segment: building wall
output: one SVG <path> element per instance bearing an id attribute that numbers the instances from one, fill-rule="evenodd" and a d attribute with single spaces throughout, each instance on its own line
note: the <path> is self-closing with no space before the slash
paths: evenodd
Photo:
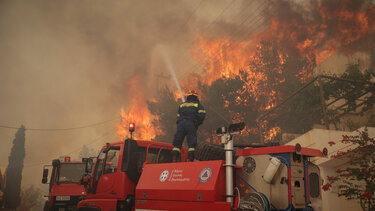
<path id="1" fill-rule="evenodd" d="M 312 158 L 311 161 L 315 164 L 319 166 L 322 179 L 324 180 L 324 185 L 327 181 L 327 176 L 332 176 L 336 175 L 336 168 L 345 168 L 346 166 L 345 162 L 339 159 L 331 159 L 331 156 L 337 153 L 337 151 L 344 151 L 350 148 L 355 148 L 355 145 L 344 144 L 340 142 L 343 135 L 358 135 L 358 131 L 351 131 L 353 132 L 331 130 L 321 129 L 312 129 L 312 130 L 302 135 L 287 143 L 287 145 L 294 145 L 297 143 L 301 144 L 303 147 L 307 147 L 322 150 L 325 146 L 328 150 L 328 154 L 327 158 Z M 338 197 L 337 189 L 334 185 L 330 191 L 322 191 L 322 204 L 316 207 L 321 207 L 321 211 L 329 211 L 333 210 L 348 211 L 362 210 L 360 206 L 358 201 L 351 200 L 347 200 L 343 197 Z M 370 137 L 375 137 L 375 127 L 368 127 L 368 132 Z M 331 146 L 327 143 L 331 141 L 337 143 Z M 357 130 L 363 131 L 364 127 Z"/>

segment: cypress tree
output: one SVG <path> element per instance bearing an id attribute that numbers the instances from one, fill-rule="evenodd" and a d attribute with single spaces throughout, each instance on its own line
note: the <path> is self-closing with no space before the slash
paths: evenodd
<path id="1" fill-rule="evenodd" d="M 16 133 L 15 137 L 9 158 L 9 160 L 6 172 L 6 184 L 4 192 L 4 202 L 5 208 L 16 209 L 19 205 L 21 200 L 20 197 L 21 185 L 23 165 L 24 160 L 25 156 L 25 128 L 22 124 Z"/>

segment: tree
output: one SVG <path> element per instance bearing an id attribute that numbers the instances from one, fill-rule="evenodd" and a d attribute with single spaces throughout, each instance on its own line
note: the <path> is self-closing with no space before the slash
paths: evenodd
<path id="1" fill-rule="evenodd" d="M 94 149 L 86 147 L 88 146 L 84 144 L 82 147 L 80 152 L 79 153 L 79 157 L 78 159 L 86 158 L 91 157 L 97 156 L 95 155 L 97 154 Z"/>
<path id="2" fill-rule="evenodd" d="M 348 163 L 348 167 L 341 169 L 336 169 L 336 176 L 328 176 L 328 182 L 322 187 L 324 191 L 328 191 L 334 183 L 338 183 L 339 197 L 344 197 L 349 200 L 358 199 L 363 210 L 375 210 L 375 194 L 374 196 L 375 188 L 375 140 L 368 135 L 367 128 L 356 136 L 350 136 L 344 135 L 341 141 L 344 144 L 357 146 L 356 148 L 343 151 L 338 151 L 332 158 L 342 159 Z M 331 146 L 337 143 L 331 141 L 329 143 Z"/>
<path id="3" fill-rule="evenodd" d="M 21 203 L 17 210 L 21 211 L 25 211 L 42 210 L 43 208 L 43 202 L 45 201 L 42 196 L 43 196 L 42 190 L 31 185 L 31 186 L 28 187 L 24 189 L 22 189 L 21 194 Z"/>
<path id="4" fill-rule="evenodd" d="M 167 87 L 166 87 L 159 90 L 159 95 L 152 101 L 147 102 L 150 112 L 154 115 L 158 117 L 153 123 L 154 126 L 162 131 L 162 134 L 156 137 L 155 140 L 158 141 L 170 143 L 173 141 L 173 138 L 176 131 L 176 125 L 178 106 L 181 102 L 177 102 L 174 97 L 173 92 Z"/>
<path id="5" fill-rule="evenodd" d="M 369 83 L 374 77 L 367 69 L 363 70 L 358 63 L 349 63 L 344 73 L 339 75 L 332 75 L 338 79 L 328 78 L 322 78 L 324 93 L 324 100 L 328 103 L 332 103 L 327 109 L 328 119 L 328 123 L 335 125 L 340 122 L 340 117 L 348 113 L 363 115 L 363 113 L 372 108 L 375 102 L 375 96 L 373 91 L 375 87 Z M 318 83 L 312 83 L 292 98 L 276 112 L 274 116 L 268 117 L 273 124 L 279 126 L 283 132 L 296 133 L 301 133 L 310 130 L 314 124 L 321 124 L 323 117 L 323 108 L 321 102 L 321 97 Z"/>
<path id="6" fill-rule="evenodd" d="M 14 209 L 19 206 L 20 202 L 20 196 L 23 164 L 25 156 L 25 127 L 22 125 L 15 134 L 15 138 L 13 142 L 13 147 L 12 147 L 6 172 L 6 186 L 4 192 L 4 204 L 5 208 Z"/>
<path id="7" fill-rule="evenodd" d="M 260 41 L 253 57 L 248 59 L 249 65 L 235 74 L 217 79 L 210 84 L 200 83 L 204 78 L 195 75 L 190 77 L 193 85 L 201 94 L 200 98 L 207 112 L 205 121 L 198 131 L 198 140 L 204 140 L 214 142 L 219 141 L 214 134 L 215 128 L 235 122 L 242 121 L 246 122 L 246 127 L 241 138 L 245 144 L 258 140 L 260 134 L 257 128 L 261 127 L 264 140 L 278 142 L 281 137 L 281 132 L 290 133 L 303 133 L 311 129 L 314 124 L 322 124 L 324 116 L 320 88 L 317 83 L 308 84 L 312 78 L 312 69 L 316 66 L 314 55 L 301 55 L 297 49 L 292 45 L 270 41 Z M 361 114 L 372 107 L 375 102 L 375 95 L 371 94 L 375 88 L 367 83 L 350 83 L 346 80 L 339 80 L 323 79 L 324 98 L 327 103 L 339 98 L 349 105 L 338 110 L 336 104 L 332 104 L 327 110 L 329 124 L 336 124 L 340 116 L 346 113 L 355 111 Z M 152 114 L 158 117 L 153 124 L 165 134 L 156 137 L 157 140 L 172 142 L 175 129 L 176 114 L 178 102 L 174 98 L 173 92 L 166 88 L 160 91 L 155 101 L 148 102 L 148 107 Z M 337 77 L 354 80 L 370 82 L 374 77 L 368 70 L 362 71 L 358 64 L 349 64 L 345 73 Z M 297 90 L 306 85 L 306 87 L 281 107 L 269 113 L 260 121 L 256 121 L 260 116 L 281 103 Z M 363 98 L 360 106 L 357 101 L 359 95 Z M 218 65 L 218 71 L 225 69 L 223 65 Z M 217 62 L 221 64 L 221 60 Z"/>
<path id="8" fill-rule="evenodd" d="M 246 71 L 241 71 L 239 76 L 232 78 L 220 78 L 213 82 L 210 86 L 199 84 L 199 88 L 202 93 L 202 103 L 205 107 L 207 114 L 206 119 L 200 130 L 204 137 L 209 137 L 212 142 L 217 142 L 218 138 L 214 135 L 215 131 L 218 127 L 230 125 L 230 123 L 244 121 L 247 126 L 246 130 L 256 127 L 256 122 L 255 120 L 258 114 L 259 114 L 257 110 L 258 106 L 253 97 L 246 88 L 245 81 L 241 78 L 246 78 Z M 252 133 L 249 132 L 240 138 L 249 140 L 255 138 Z"/>
<path id="9" fill-rule="evenodd" d="M 325 90 L 327 90 L 325 97 L 327 100 L 331 98 L 332 99 L 342 98 L 347 105 L 341 110 L 346 113 L 353 112 L 358 112 L 358 114 L 362 114 L 366 111 L 372 108 L 375 102 L 374 85 L 370 85 L 369 83 L 360 83 L 363 82 L 371 82 L 372 79 L 374 79 L 375 74 L 368 69 L 361 70 L 359 62 L 353 63 L 348 64 L 345 72 L 339 76 L 333 75 L 345 80 L 358 81 L 359 83 L 343 81 L 339 80 L 329 81 L 324 84 Z M 360 107 L 357 102 L 359 96 L 364 96 Z M 371 95 L 365 93 L 373 93 Z"/>
<path id="10" fill-rule="evenodd" d="M 290 49 L 275 42 L 265 41 L 261 41 L 257 49 L 253 58 L 249 58 L 250 64 L 242 70 L 236 75 L 232 75 L 229 77 L 218 78 L 210 84 L 203 84 L 198 82 L 197 88 L 201 94 L 200 98 L 207 112 L 207 116 L 205 121 L 198 131 L 198 139 L 203 140 L 217 141 L 214 131 L 218 127 L 227 125 L 233 122 L 243 121 L 247 124 L 244 134 L 241 138 L 248 143 L 255 140 L 259 137 L 256 119 L 260 114 L 268 109 L 273 105 L 277 105 L 280 101 L 302 83 L 300 72 L 308 66 L 313 66 L 309 60 L 300 56 L 296 55 Z M 153 125 L 159 128 L 166 133 L 156 139 L 161 139 L 172 140 L 175 129 L 176 114 L 178 102 L 176 102 L 171 91 L 167 90 L 161 91 L 159 96 L 155 102 L 149 102 L 149 108 L 152 114 L 160 118 Z M 275 126 L 270 124 L 269 127 Z"/>

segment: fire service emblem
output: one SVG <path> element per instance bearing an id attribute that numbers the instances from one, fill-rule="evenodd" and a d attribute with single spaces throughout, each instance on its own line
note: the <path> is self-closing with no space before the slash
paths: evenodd
<path id="1" fill-rule="evenodd" d="M 161 182 L 163 182 L 167 179 L 169 175 L 169 171 L 168 170 L 164 170 L 160 175 L 159 179 L 160 179 Z"/>
<path id="2" fill-rule="evenodd" d="M 200 173 L 199 176 L 199 180 L 201 183 L 205 183 L 206 182 L 210 179 L 212 175 L 212 171 L 211 168 L 207 167 L 208 168 L 204 168 Z"/>

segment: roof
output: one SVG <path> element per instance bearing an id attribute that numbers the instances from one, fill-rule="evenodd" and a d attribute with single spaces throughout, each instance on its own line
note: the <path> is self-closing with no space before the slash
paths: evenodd
<path id="1" fill-rule="evenodd" d="M 328 150 L 328 156 L 323 158 L 318 157 L 310 159 L 315 165 L 320 165 L 322 164 L 332 166 L 337 166 L 339 161 L 341 163 L 340 159 L 332 159 L 332 155 L 336 155 L 338 151 L 346 151 L 350 148 L 355 149 L 357 146 L 350 144 L 345 144 L 341 142 L 343 135 L 356 136 L 360 133 L 357 132 L 362 131 L 366 128 L 362 127 L 357 130 L 359 131 L 344 131 L 337 130 L 317 129 L 313 129 L 289 142 L 288 145 L 294 145 L 299 142 L 302 146 L 302 147 L 306 147 L 318 149 L 323 149 L 325 146 Z M 375 137 L 375 127 L 367 127 L 368 133 L 370 137 Z M 333 142 L 334 144 L 330 146 L 329 142 Z"/>
<path id="2" fill-rule="evenodd" d="M 288 145 L 284 145 L 282 146 L 275 146 L 267 147 L 251 148 L 241 149 L 237 150 L 236 155 L 237 156 L 257 155 L 268 154 L 275 154 L 286 153 L 295 152 L 295 146 Z M 322 152 L 319 150 L 310 148 L 302 147 L 301 152 L 300 154 L 307 155 L 305 156 L 320 157 L 324 157 Z"/>

